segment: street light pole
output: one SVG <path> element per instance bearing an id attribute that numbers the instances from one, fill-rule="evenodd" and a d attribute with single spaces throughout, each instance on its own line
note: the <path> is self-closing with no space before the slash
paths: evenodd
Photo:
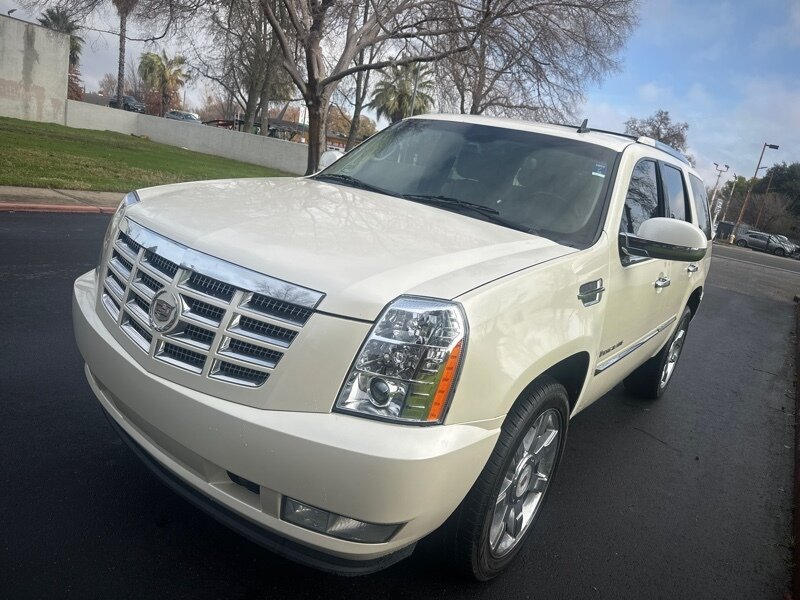
<path id="1" fill-rule="evenodd" d="M 761 154 L 750 186 L 747 193 L 736 223 L 733 230 L 733 237 L 735 238 L 737 229 L 740 225 L 742 220 L 758 174 L 758 172 L 761 168 L 761 162 L 766 148 L 775 149 L 779 149 L 779 145 L 771 144 L 765 142 L 763 145 Z"/>
<path id="2" fill-rule="evenodd" d="M 725 169 L 721 169 L 718 163 L 714 163 L 716 169 L 718 173 L 712 196 L 709 204 L 710 208 L 714 206 L 714 201 L 718 190 L 720 179 L 722 174 L 728 171 L 730 165 L 724 164 Z"/>
<path id="3" fill-rule="evenodd" d="M 769 178 L 768 183 L 757 219 L 755 225 L 756 229 L 758 229 L 768 197 L 768 196 L 775 171 L 775 169 L 773 168 Z"/>

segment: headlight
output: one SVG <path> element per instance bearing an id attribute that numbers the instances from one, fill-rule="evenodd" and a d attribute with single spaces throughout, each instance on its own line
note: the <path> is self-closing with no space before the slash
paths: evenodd
<path id="1" fill-rule="evenodd" d="M 102 265 L 106 255 L 107 250 L 113 234 L 117 229 L 128 207 L 141 201 L 135 190 L 125 195 L 110 221 L 104 237 L 98 264 Z"/>
<path id="2" fill-rule="evenodd" d="M 441 423 L 453 393 L 463 359 L 467 335 L 467 322 L 460 305 L 448 301 L 411 297 L 401 297 L 388 305 L 376 322 L 361 349 L 338 396 L 335 407 L 337 411 L 403 422 L 428 424 Z"/>

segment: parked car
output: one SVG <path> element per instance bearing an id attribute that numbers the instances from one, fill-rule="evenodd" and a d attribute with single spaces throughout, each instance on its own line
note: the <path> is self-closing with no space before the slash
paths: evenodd
<path id="1" fill-rule="evenodd" d="M 170 110 L 165 114 L 165 118 L 173 120 L 179 120 L 183 121 L 202 125 L 202 122 L 198 114 L 185 111 L 177 110 Z"/>
<path id="2" fill-rule="evenodd" d="M 146 110 L 146 106 L 141 102 L 139 102 L 134 96 L 126 95 L 123 98 L 123 110 L 145 114 Z M 116 97 L 109 100 L 108 105 L 111 108 L 117 108 L 118 105 Z"/>
<path id="3" fill-rule="evenodd" d="M 750 248 L 781 256 L 790 256 L 796 252 L 796 246 L 784 236 L 754 231 L 750 231 L 738 237 L 735 242 L 737 246 Z"/>
<path id="4" fill-rule="evenodd" d="M 704 183 L 680 153 L 653 140 L 571 127 L 474 116 L 431 115 L 407 119 L 376 135 L 311 177 L 210 181 L 153 187 L 126 194 L 104 238 L 100 265 L 74 282 L 74 329 L 89 383 L 112 424 L 139 457 L 171 487 L 231 527 L 279 554 L 332 572 L 355 574 L 377 571 L 409 555 L 419 539 L 439 529 L 454 562 L 480 581 L 492 578 L 508 566 L 529 538 L 562 458 L 570 419 L 623 381 L 633 395 L 656 400 L 669 388 L 692 320 L 698 312 L 710 263 L 710 227 Z"/>
<path id="5" fill-rule="evenodd" d="M 797 244 L 785 236 L 783 235 L 775 235 L 787 248 L 787 250 L 792 250 L 787 254 L 793 255 L 797 253 L 800 248 Z"/>

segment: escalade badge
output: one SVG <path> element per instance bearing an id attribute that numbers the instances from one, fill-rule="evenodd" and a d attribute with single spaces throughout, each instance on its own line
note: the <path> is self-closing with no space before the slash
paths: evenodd
<path id="1" fill-rule="evenodd" d="M 162 290 L 156 294 L 151 303 L 149 311 L 149 320 L 150 324 L 155 331 L 162 333 L 166 332 L 172 329 L 177 322 L 179 301 L 174 294 L 166 290 Z"/>

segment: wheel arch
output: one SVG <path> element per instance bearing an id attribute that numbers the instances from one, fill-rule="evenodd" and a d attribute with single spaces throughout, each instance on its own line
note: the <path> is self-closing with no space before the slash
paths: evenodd
<path id="1" fill-rule="evenodd" d="M 550 377 L 565 387 L 568 395 L 570 413 L 572 413 L 585 386 L 589 370 L 590 354 L 584 350 L 561 360 L 542 372 L 528 384 L 518 398 L 523 396 L 535 385 L 545 377 Z"/>
<path id="2" fill-rule="evenodd" d="M 687 306 L 690 308 L 692 315 L 693 319 L 699 308 L 703 294 L 703 288 L 704 287 L 700 286 L 691 293 L 687 302 Z"/>

